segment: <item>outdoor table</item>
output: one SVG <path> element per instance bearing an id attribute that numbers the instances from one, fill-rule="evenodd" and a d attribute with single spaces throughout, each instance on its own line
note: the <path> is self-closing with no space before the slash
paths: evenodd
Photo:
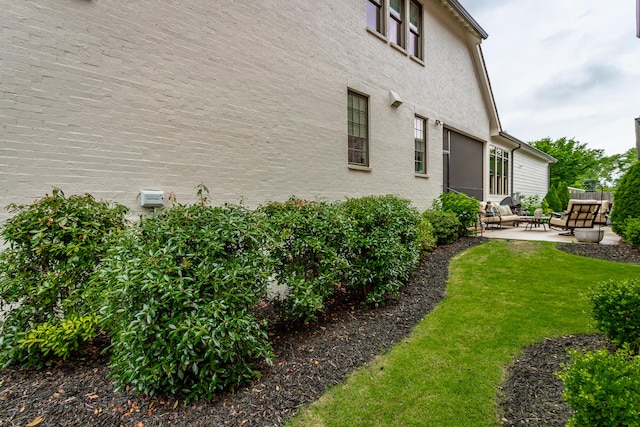
<path id="1" fill-rule="evenodd" d="M 547 230 L 546 226 L 549 222 L 550 218 L 549 216 L 543 216 L 539 217 L 533 216 L 520 216 L 518 221 L 525 222 L 525 231 L 530 230 L 534 227 L 539 227 L 541 224 L 546 232 Z"/>

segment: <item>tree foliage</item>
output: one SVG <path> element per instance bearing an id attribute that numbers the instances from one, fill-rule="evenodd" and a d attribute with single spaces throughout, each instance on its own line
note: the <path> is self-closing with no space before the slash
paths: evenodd
<path id="1" fill-rule="evenodd" d="M 620 180 L 619 184 L 614 196 L 615 204 L 611 214 L 611 218 L 613 231 L 619 234 L 624 234 L 625 223 L 628 218 L 640 218 L 640 162 L 636 162 Z"/>
<path id="2" fill-rule="evenodd" d="M 590 172 L 595 172 L 601 159 L 604 155 L 603 150 L 597 149 L 589 149 L 586 144 L 575 140 L 563 137 L 555 141 L 549 137 L 529 143 L 534 147 L 556 158 L 558 161 L 550 166 L 550 179 L 552 184 L 557 184 L 563 180 L 568 186 L 580 186 L 583 178 L 589 176 Z"/>
<path id="3" fill-rule="evenodd" d="M 605 157 L 603 149 L 589 149 L 585 143 L 563 137 L 554 141 L 548 137 L 537 141 L 529 142 L 532 146 L 556 158 L 557 162 L 550 166 L 550 180 L 552 184 L 559 184 L 562 180 L 569 186 L 583 188 L 588 191 L 596 191 L 601 188 L 615 188 L 619 179 L 631 166 L 637 162 L 637 148 L 632 148 L 622 154 L 616 154 Z"/>

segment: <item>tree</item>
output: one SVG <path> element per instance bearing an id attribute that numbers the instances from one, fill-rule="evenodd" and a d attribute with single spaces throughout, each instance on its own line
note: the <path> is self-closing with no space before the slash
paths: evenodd
<path id="1" fill-rule="evenodd" d="M 550 176 L 551 184 L 557 184 L 563 180 L 568 186 L 581 186 L 581 180 L 585 177 L 592 175 L 597 175 L 598 167 L 599 163 L 604 156 L 602 149 L 589 149 L 586 144 L 564 137 L 553 141 L 548 137 L 537 141 L 530 142 L 530 145 L 552 156 L 557 159 L 557 163 L 550 165 Z"/>
<path id="2" fill-rule="evenodd" d="M 558 196 L 556 186 L 552 184 L 543 200 L 553 212 L 559 212 L 563 210 L 562 204 Z"/>
<path id="3" fill-rule="evenodd" d="M 567 184 L 563 181 L 559 182 L 556 189 L 556 193 L 562 207 L 562 210 L 566 209 L 568 206 L 569 201 L 571 197 Z"/>
<path id="4" fill-rule="evenodd" d="M 628 218 L 640 218 L 640 162 L 636 162 L 633 166 L 632 165 L 620 180 L 619 185 L 614 195 L 615 205 L 611 214 L 612 228 L 615 233 L 620 234 L 624 234 L 625 228 L 625 223 Z"/>

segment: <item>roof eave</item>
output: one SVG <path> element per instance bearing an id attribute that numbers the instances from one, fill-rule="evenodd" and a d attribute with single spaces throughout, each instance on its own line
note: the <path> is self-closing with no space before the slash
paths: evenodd
<path id="1" fill-rule="evenodd" d="M 461 22 L 465 28 L 472 31 L 479 37 L 483 39 L 488 39 L 488 34 L 469 13 L 457 0 L 441 0 L 442 4 L 448 7 Z"/>

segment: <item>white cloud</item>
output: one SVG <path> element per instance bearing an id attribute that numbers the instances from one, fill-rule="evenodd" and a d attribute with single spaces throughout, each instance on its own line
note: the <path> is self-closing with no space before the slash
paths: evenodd
<path id="1" fill-rule="evenodd" d="M 635 146 L 634 118 L 640 116 L 640 39 L 635 37 L 635 2 L 628 0 L 585 0 L 578 2 L 570 0 L 462 0 L 462 4 L 489 34 L 489 38 L 481 43 L 503 128 L 519 139 L 531 141 L 546 137 L 557 138 L 564 137 L 575 138 L 593 148 L 604 149 L 607 154 L 622 153 Z"/>

